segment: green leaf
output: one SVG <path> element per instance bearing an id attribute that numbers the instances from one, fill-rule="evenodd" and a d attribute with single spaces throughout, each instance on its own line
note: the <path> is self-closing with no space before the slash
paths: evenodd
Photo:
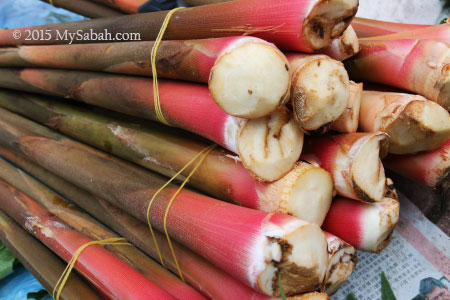
<path id="1" fill-rule="evenodd" d="M 287 300 L 282 287 L 281 277 L 281 273 L 282 273 L 281 271 L 278 275 L 278 283 L 279 287 L 282 300 Z"/>
<path id="2" fill-rule="evenodd" d="M 397 300 L 390 285 L 389 281 L 388 281 L 384 272 L 384 270 L 381 274 L 381 286 L 382 300 Z"/>
<path id="3" fill-rule="evenodd" d="M 346 300 L 358 300 L 354 294 L 353 293 L 349 293 L 351 294 L 347 295 Z"/>
<path id="4" fill-rule="evenodd" d="M 445 24 L 447 22 L 448 18 L 449 17 L 445 18 L 439 23 L 441 24 Z"/>
<path id="5" fill-rule="evenodd" d="M 13 267 L 16 260 L 13 254 L 12 253 L 5 245 L 0 242 L 0 280 L 6 277 L 14 272 Z"/>
<path id="6" fill-rule="evenodd" d="M 47 297 L 51 297 L 50 296 L 46 290 L 41 290 L 35 293 L 33 292 L 27 294 L 27 299 L 30 299 L 41 300 Z"/>

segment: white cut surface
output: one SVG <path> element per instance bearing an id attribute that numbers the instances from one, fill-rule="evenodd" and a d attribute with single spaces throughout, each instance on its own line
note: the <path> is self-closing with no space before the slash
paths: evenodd
<path id="1" fill-rule="evenodd" d="M 439 148 L 446 140 L 450 138 L 450 114 L 443 108 L 439 105 L 431 101 L 412 101 L 406 107 L 401 117 L 392 122 L 386 132 L 390 135 L 391 139 L 389 153 L 402 154 L 414 153 L 422 151 L 430 151 Z"/>
<path id="2" fill-rule="evenodd" d="M 383 242 L 388 238 L 398 221 L 399 217 L 399 212 L 400 206 L 397 200 L 388 198 L 384 198 L 382 202 L 370 204 L 370 208 L 364 210 L 364 214 L 363 218 L 364 222 L 363 231 L 363 235 L 364 239 L 360 250 L 372 252 L 377 252 L 381 250 L 380 247 L 383 246 Z"/>
<path id="3" fill-rule="evenodd" d="M 248 118 L 258 118 L 266 116 L 275 111 L 287 101 L 290 87 L 290 78 L 289 65 L 284 55 L 277 49 L 270 45 L 258 42 L 244 44 L 227 52 L 220 57 L 211 71 L 209 86 L 212 98 L 224 111 L 233 116 Z"/>
<path id="4" fill-rule="evenodd" d="M 316 60 L 309 63 L 299 70 L 293 88 L 294 92 L 292 96 L 294 101 L 294 110 L 300 123 L 305 130 L 316 130 L 327 124 L 336 120 L 344 112 L 350 95 L 349 78 L 345 69 L 340 62 L 327 58 L 320 57 Z M 295 101 L 303 101 L 304 98 L 304 104 L 300 106 L 303 109 L 298 109 Z"/>
<path id="5" fill-rule="evenodd" d="M 292 169 L 299 158 L 303 147 L 303 133 L 287 109 L 283 109 L 265 118 L 255 119 L 249 120 L 243 128 L 238 139 L 238 148 L 239 154 L 243 163 L 254 175 L 263 180 L 268 181 L 274 181 L 279 179 L 286 174 Z"/>
<path id="6" fill-rule="evenodd" d="M 350 246 L 347 246 L 337 251 L 337 252 L 330 256 L 330 260 L 329 263 L 332 268 L 331 272 L 327 276 L 327 282 L 326 280 L 327 287 L 326 292 L 329 294 L 333 294 L 349 277 L 353 271 L 356 265 L 352 259 L 356 254 L 356 249 Z"/>
<path id="7" fill-rule="evenodd" d="M 304 25 L 304 34 L 311 45 L 313 49 L 317 50 L 327 46 L 332 40 L 340 35 L 346 28 L 346 20 L 353 15 L 353 10 L 358 8 L 358 0 L 328 0 L 326 1 L 319 1 L 309 14 L 307 22 Z"/>
<path id="8" fill-rule="evenodd" d="M 288 231 L 286 228 L 282 237 L 288 244 L 292 246 L 292 250 L 283 265 L 297 266 L 299 269 L 310 269 L 315 270 L 315 275 L 318 284 L 324 278 L 328 263 L 328 259 L 327 242 L 324 234 L 316 224 L 303 223 L 303 226 L 295 223 L 302 221 L 297 221 L 292 223 L 297 226 Z M 273 295 L 273 282 L 276 277 L 278 271 L 291 274 L 292 270 L 284 270 L 282 266 L 280 269 L 271 262 L 260 275 L 258 282 L 258 284 L 264 293 L 268 295 Z M 285 292 L 287 290 L 284 286 Z"/>
<path id="9" fill-rule="evenodd" d="M 364 144 L 358 152 L 354 160 L 352 167 L 352 177 L 357 187 L 374 201 L 380 201 L 383 199 L 386 189 L 386 179 L 384 169 L 380 157 L 380 143 L 386 138 L 385 135 L 377 135 L 372 137 L 367 141 Z"/>
<path id="10" fill-rule="evenodd" d="M 288 213 L 298 217 L 303 220 L 314 223 L 321 226 L 330 207 L 334 189 L 332 177 L 328 172 L 321 168 L 316 167 L 312 167 L 301 174 L 291 188 L 291 191 L 287 200 Z"/>
<path id="11" fill-rule="evenodd" d="M 329 209 L 333 195 L 334 189 L 332 178 L 328 172 L 321 168 L 302 161 L 296 163 L 293 169 L 280 179 L 272 183 L 266 185 L 260 194 L 258 209 L 268 212 L 277 212 L 291 215 L 299 218 L 302 220 L 321 225 Z"/>

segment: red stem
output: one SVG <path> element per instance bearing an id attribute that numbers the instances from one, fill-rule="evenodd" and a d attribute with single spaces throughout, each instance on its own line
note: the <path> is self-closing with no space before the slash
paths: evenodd
<path id="1" fill-rule="evenodd" d="M 74 268 L 110 299 L 122 300 L 126 298 L 133 299 L 175 299 L 143 276 L 103 248 L 95 244 L 85 249 L 78 258 Z M 74 230 L 51 214 L 44 208 L 26 196 L 0 180 L 0 207 L 41 241 L 67 262 L 71 259 L 76 250 L 92 240 Z"/>
<path id="2" fill-rule="evenodd" d="M 199 6 L 178 11 L 171 20 L 164 35 L 164 39 L 195 39 L 241 35 L 252 35 L 274 43 L 285 50 L 311 52 L 325 46 L 344 31 L 356 13 L 358 1 L 286 0 L 240 0 L 211 5 Z M 66 44 L 67 40 L 57 38 L 57 30 L 62 34 L 67 29 L 69 34 L 80 30 L 84 33 L 102 33 L 106 31 L 113 35 L 117 33 L 140 33 L 140 40 L 155 40 L 167 12 L 158 12 L 92 20 L 21 28 L 22 37 L 14 40 L 12 28 L 0 31 L 0 45 L 41 44 Z M 52 38 L 26 41 L 26 30 L 48 30 L 52 33 Z M 328 10 L 333 10 L 332 14 L 327 15 Z M 320 41 L 313 45 L 313 39 Z M 87 42 L 79 40 L 74 42 Z"/>

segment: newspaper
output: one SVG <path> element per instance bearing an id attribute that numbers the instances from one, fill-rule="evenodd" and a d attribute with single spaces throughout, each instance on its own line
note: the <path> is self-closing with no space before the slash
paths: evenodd
<path id="1" fill-rule="evenodd" d="M 427 299 L 446 300 L 450 299 L 450 242 L 450 238 L 424 216 L 417 207 L 404 196 L 399 194 L 401 209 L 399 224 L 394 232 L 391 244 L 379 254 L 358 252 L 359 261 L 355 270 L 349 279 L 331 299 L 338 300 L 345 299 L 352 292 L 358 300 L 372 300 L 381 299 L 381 292 L 380 273 L 384 271 L 398 300 L 413 300 Z"/>

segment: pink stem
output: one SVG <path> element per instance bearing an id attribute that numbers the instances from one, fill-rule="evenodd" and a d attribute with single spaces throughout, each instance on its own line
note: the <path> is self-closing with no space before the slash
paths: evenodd
<path id="1" fill-rule="evenodd" d="M 447 23 L 439 25 L 429 26 L 422 28 L 394 33 L 377 37 L 373 37 L 367 38 L 370 40 L 388 40 L 407 39 L 428 40 L 432 40 L 444 43 L 448 45 L 450 44 L 450 24 Z"/>
<path id="2" fill-rule="evenodd" d="M 350 244 L 360 250 L 372 252 L 379 252 L 385 248 L 390 242 L 392 234 L 399 217 L 399 203 L 396 199 L 386 198 L 382 202 L 372 203 L 365 203 L 344 198 L 338 197 L 333 200 L 330 210 L 321 228 L 337 236 Z"/>
<path id="3" fill-rule="evenodd" d="M 419 29 L 428 27 L 431 25 L 426 25 L 406 24 L 374 20 L 356 17 L 351 24 L 355 30 L 358 37 L 361 38 L 380 36 L 399 32 Z"/>
<path id="4" fill-rule="evenodd" d="M 360 41 L 361 50 L 359 54 L 351 59 L 347 60 L 345 64 L 350 76 L 354 79 L 369 81 L 389 85 L 417 93 L 439 104 L 448 110 L 450 109 L 450 82 L 448 79 L 450 75 L 450 49 L 448 45 L 431 40 L 402 39 L 394 40 L 372 40 L 364 39 Z"/>

